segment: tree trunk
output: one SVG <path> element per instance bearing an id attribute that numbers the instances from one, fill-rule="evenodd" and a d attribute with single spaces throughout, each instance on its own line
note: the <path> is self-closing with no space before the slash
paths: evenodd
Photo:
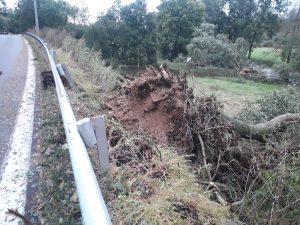
<path id="1" fill-rule="evenodd" d="M 292 122 L 299 121 L 300 121 L 300 113 L 295 114 L 287 113 L 288 114 L 281 115 L 267 122 L 253 125 L 244 122 L 233 118 L 231 118 L 225 115 L 225 117 L 232 125 L 235 131 L 245 138 L 249 138 L 264 142 L 266 141 L 266 136 L 276 131 L 277 130 L 282 130 L 286 129 L 288 124 Z"/>
<path id="2" fill-rule="evenodd" d="M 253 47 L 257 32 L 255 31 L 253 35 L 253 37 L 251 41 L 250 39 L 250 44 L 248 54 L 248 59 L 251 59 L 251 56 Z"/>
<path id="3" fill-rule="evenodd" d="M 300 25 L 299 21 L 300 11 L 300 7 L 299 7 L 296 17 L 295 22 L 293 28 L 293 30 L 291 36 L 293 39 L 293 35 L 294 36 L 298 26 L 298 24 Z M 289 64 L 291 60 L 293 48 L 294 47 L 293 44 L 292 44 L 289 49 L 289 50 L 286 62 L 288 63 L 286 64 Z"/>
<path id="4" fill-rule="evenodd" d="M 140 50 L 138 46 L 138 68 L 140 68 Z"/>
<path id="5" fill-rule="evenodd" d="M 292 46 L 289 50 L 287 58 L 286 63 L 289 64 L 291 59 L 292 53 L 292 49 L 293 51 Z"/>

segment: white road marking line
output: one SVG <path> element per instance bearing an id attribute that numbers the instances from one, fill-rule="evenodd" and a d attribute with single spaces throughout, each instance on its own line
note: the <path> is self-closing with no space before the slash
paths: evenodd
<path id="1" fill-rule="evenodd" d="M 25 39 L 28 51 L 28 68 L 26 81 L 23 96 L 20 104 L 19 113 L 17 117 L 15 126 L 10 141 L 10 148 L 0 172 L 0 225 L 17 225 L 19 220 L 13 216 L 6 214 L 8 208 L 17 209 L 22 215 L 24 211 L 26 199 L 27 179 L 32 143 L 32 139 L 34 118 L 35 96 L 35 89 L 36 85 L 35 78 L 34 56 L 31 47 Z"/>

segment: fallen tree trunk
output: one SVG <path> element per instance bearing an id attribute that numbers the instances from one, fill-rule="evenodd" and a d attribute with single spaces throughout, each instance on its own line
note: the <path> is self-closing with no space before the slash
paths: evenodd
<path id="1" fill-rule="evenodd" d="M 273 133 L 277 130 L 282 130 L 286 129 L 288 124 L 295 122 L 300 121 L 300 113 L 293 114 L 289 113 L 285 113 L 287 114 L 281 115 L 271 120 L 266 122 L 253 125 L 244 122 L 233 118 L 231 118 L 225 115 L 225 117 L 231 124 L 236 132 L 243 136 L 241 137 L 254 139 L 259 141 L 264 142 L 266 141 L 265 137 L 269 134 Z"/>

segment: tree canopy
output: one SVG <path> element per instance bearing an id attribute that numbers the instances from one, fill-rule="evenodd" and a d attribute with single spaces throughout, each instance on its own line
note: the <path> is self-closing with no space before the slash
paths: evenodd
<path id="1" fill-rule="evenodd" d="M 194 34 L 194 37 L 190 43 L 187 48 L 189 52 L 189 56 L 191 56 L 194 63 L 202 65 L 208 65 L 219 66 L 227 68 L 234 68 L 239 70 L 244 60 L 246 53 L 247 49 L 247 45 L 245 40 L 239 37 L 234 43 L 229 40 L 226 35 L 222 34 L 216 34 L 216 27 L 211 24 L 205 23 L 201 25 L 200 29 L 197 29 Z"/>
<path id="2" fill-rule="evenodd" d="M 270 38 L 279 28 L 281 14 L 285 11 L 288 4 L 287 0 L 215 0 L 207 1 L 206 10 L 208 16 L 206 17 L 209 22 L 217 25 L 219 30 L 227 34 L 230 40 L 235 40 L 239 37 L 243 37 L 248 40 L 249 43 L 248 58 L 250 58 L 254 43 L 259 40 L 262 35 L 267 34 Z"/>
<path id="3" fill-rule="evenodd" d="M 68 21 L 68 17 L 74 12 L 71 6 L 66 1 L 60 0 L 54 1 L 56 0 L 41 0 L 37 2 L 38 13 L 39 19 L 39 23 L 40 27 L 56 27 L 65 26 Z M 10 19 L 11 19 L 10 31 L 13 32 L 18 33 L 22 32 L 35 25 L 33 1 L 31 0 L 18 0 L 17 5 Z"/>
<path id="4" fill-rule="evenodd" d="M 291 62 L 292 67 L 297 70 L 300 71 L 300 45 L 299 41 L 300 37 L 300 5 L 296 8 L 292 9 L 289 13 L 287 17 L 284 21 L 281 32 L 279 36 L 279 43 L 282 47 L 281 56 L 282 60 L 288 64 L 290 64 Z"/>
<path id="5" fill-rule="evenodd" d="M 173 59 L 177 57 L 179 53 L 187 54 L 186 45 L 191 41 L 194 30 L 200 26 L 203 21 L 204 13 L 204 9 L 205 7 L 201 0 L 162 0 L 161 4 L 158 8 L 158 31 L 160 35 L 159 47 L 163 58 Z"/>
<path id="6" fill-rule="evenodd" d="M 91 26 L 86 35 L 87 40 L 90 46 L 102 51 L 104 57 L 121 64 L 136 65 L 138 66 L 156 63 L 157 57 L 156 48 L 157 42 L 157 38 L 155 26 L 155 14 L 147 12 L 147 7 L 145 0 L 138 0 L 128 5 L 121 6 L 120 1 L 116 1 L 106 14 L 100 16 L 95 24 Z"/>

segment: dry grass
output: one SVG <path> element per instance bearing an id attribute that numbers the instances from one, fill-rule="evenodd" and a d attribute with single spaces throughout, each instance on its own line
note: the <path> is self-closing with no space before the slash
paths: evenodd
<path id="1" fill-rule="evenodd" d="M 44 28 L 39 32 L 39 36 L 49 43 L 51 46 L 62 50 L 69 55 L 70 58 L 75 62 L 76 62 L 79 68 L 85 72 L 80 74 L 84 77 L 84 79 L 97 86 L 97 90 L 104 92 L 110 91 L 114 89 L 117 82 L 118 73 L 111 68 L 105 66 L 105 62 L 102 58 L 101 53 L 88 48 L 84 39 L 80 39 L 78 40 L 71 37 L 65 30 L 49 28 Z"/>

